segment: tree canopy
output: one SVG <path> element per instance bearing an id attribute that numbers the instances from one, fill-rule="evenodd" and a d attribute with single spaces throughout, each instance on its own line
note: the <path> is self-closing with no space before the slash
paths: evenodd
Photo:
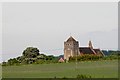
<path id="1" fill-rule="evenodd" d="M 39 54 L 39 49 L 32 47 L 27 47 L 23 52 L 23 56 L 25 56 L 27 58 L 34 58 L 38 56 Z"/>

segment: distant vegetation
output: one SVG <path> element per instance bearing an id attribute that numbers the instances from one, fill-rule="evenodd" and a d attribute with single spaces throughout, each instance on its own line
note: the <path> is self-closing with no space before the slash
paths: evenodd
<path id="1" fill-rule="evenodd" d="M 120 51 L 112 50 L 102 50 L 103 53 L 107 56 L 112 55 L 110 54 L 120 55 Z"/>
<path id="2" fill-rule="evenodd" d="M 18 58 L 9 59 L 8 62 L 2 62 L 3 67 L 4 66 L 10 65 L 14 65 L 29 64 L 39 64 L 48 63 L 46 64 L 51 63 L 58 63 L 59 58 L 64 56 L 62 55 L 61 55 L 57 57 L 56 57 L 52 55 L 46 56 L 48 55 L 42 54 L 39 53 L 39 49 L 33 47 L 29 47 L 27 48 L 23 51 L 22 56 L 16 57 Z M 105 57 L 101 56 L 90 55 L 88 54 L 82 56 L 72 57 L 69 58 L 69 62 L 73 62 L 77 60 L 78 61 L 90 61 L 103 60 L 107 60 L 120 59 L 120 51 L 116 51 L 108 50 L 110 51 L 103 50 L 103 52 L 105 55 Z"/>
<path id="3" fill-rule="evenodd" d="M 49 63 L 54 63 L 58 62 L 58 57 L 54 57 L 56 56 L 50 55 L 48 56 L 44 54 L 40 54 L 38 49 L 33 47 L 29 47 L 27 48 L 23 51 L 22 56 L 16 57 L 18 58 L 9 59 L 8 62 L 3 62 L 2 64 L 3 66 L 10 65 L 14 65 L 27 64 L 36 64 Z"/>
<path id="4" fill-rule="evenodd" d="M 69 58 L 69 62 L 71 62 L 72 60 L 72 62 L 77 60 L 78 61 L 91 61 L 104 60 L 111 60 L 120 59 L 120 52 L 118 51 L 113 51 L 115 52 L 111 52 L 109 55 L 101 56 L 97 56 L 93 55 L 85 54 L 81 56 L 77 56 L 76 58 L 76 56 L 72 57 Z"/>
<path id="5" fill-rule="evenodd" d="M 78 61 L 90 61 L 103 60 L 111 60 L 120 59 L 120 51 L 116 51 L 110 50 L 106 51 L 108 50 L 102 50 L 102 52 L 103 52 L 105 56 L 98 56 L 86 54 L 82 55 L 84 56 L 79 56 L 75 57 L 77 56 L 71 57 L 70 56 L 69 62 L 72 62 L 77 60 Z"/>

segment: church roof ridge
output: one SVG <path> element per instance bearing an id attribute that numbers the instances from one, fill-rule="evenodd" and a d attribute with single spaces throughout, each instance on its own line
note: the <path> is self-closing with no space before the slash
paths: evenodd
<path id="1" fill-rule="evenodd" d="M 71 35 L 67 40 L 67 42 L 70 41 L 76 41 Z"/>

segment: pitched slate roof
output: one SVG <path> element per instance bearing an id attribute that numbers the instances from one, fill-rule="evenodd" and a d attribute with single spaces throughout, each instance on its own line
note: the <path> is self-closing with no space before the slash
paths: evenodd
<path id="1" fill-rule="evenodd" d="M 93 50 L 97 53 L 95 54 L 100 54 L 104 56 L 103 52 L 99 49 L 95 49 Z"/>
<path id="2" fill-rule="evenodd" d="M 95 49 L 93 50 L 97 53 L 100 52 L 100 49 Z"/>
<path id="3" fill-rule="evenodd" d="M 93 50 L 89 47 L 80 47 L 79 49 L 80 53 L 87 54 L 97 54 L 93 51 L 95 50 Z"/>

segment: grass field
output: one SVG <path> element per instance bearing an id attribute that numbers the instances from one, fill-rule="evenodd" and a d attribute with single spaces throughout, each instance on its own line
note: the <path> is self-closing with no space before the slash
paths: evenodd
<path id="1" fill-rule="evenodd" d="M 53 64 L 55 63 L 49 64 L 33 64 L 29 65 L 13 66 L 3 66 L 2 69 L 2 77 L 5 78 L 54 78 L 56 76 L 57 78 L 61 78 L 65 77 L 70 78 L 76 78 L 76 77 L 78 74 L 89 75 L 93 78 L 117 78 L 118 76 L 118 61 L 116 60 L 111 60 L 113 61 L 107 60 L 108 61 L 102 60 L 104 61 L 93 61 L 83 62 L 79 62 L 76 68 L 76 63 L 57 63 Z"/>

